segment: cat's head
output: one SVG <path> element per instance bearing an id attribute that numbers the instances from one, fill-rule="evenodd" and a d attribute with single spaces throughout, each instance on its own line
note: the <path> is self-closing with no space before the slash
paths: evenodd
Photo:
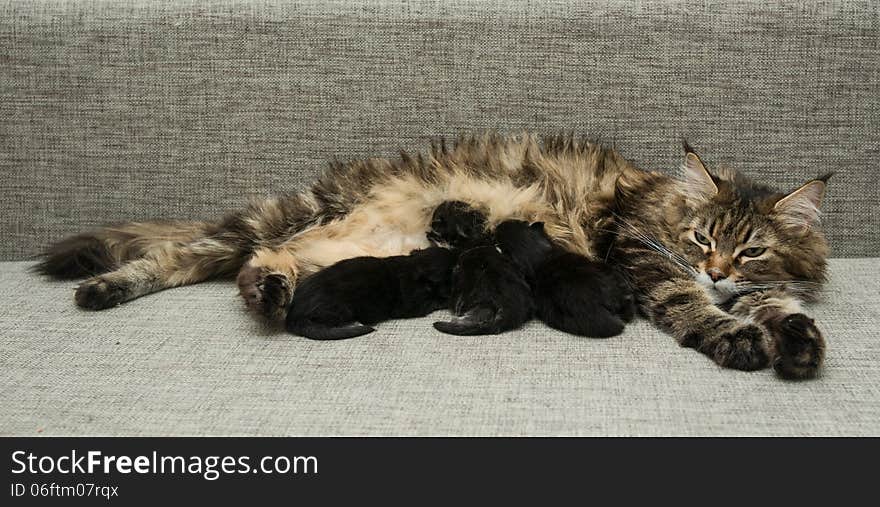
<path id="1" fill-rule="evenodd" d="M 731 170 L 706 166 L 692 148 L 686 144 L 682 179 L 676 180 L 659 173 L 640 171 L 626 167 L 615 184 L 616 207 L 620 213 L 618 220 L 619 234 L 636 240 L 661 253 L 690 273 L 718 303 L 730 300 L 735 295 L 754 290 L 780 288 L 809 300 L 816 295 L 824 279 L 828 246 L 819 224 L 820 209 L 829 175 L 812 180 L 788 192 L 781 192 L 754 182 Z"/>
<path id="2" fill-rule="evenodd" d="M 671 240 L 677 242 L 676 248 L 695 270 L 695 278 L 720 303 L 741 292 L 778 287 L 812 298 L 824 278 L 828 245 L 819 226 L 820 209 L 830 174 L 810 181 L 786 193 L 755 183 L 735 172 L 723 169 L 710 170 L 692 148 L 685 143 L 684 179 L 678 183 L 680 197 L 677 201 L 678 213 L 666 213 L 671 230 Z"/>

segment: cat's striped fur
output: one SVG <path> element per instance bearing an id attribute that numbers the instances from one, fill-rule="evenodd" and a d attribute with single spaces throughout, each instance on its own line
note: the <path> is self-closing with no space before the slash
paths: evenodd
<path id="1" fill-rule="evenodd" d="M 270 320 L 282 319 L 297 280 L 337 261 L 351 257 L 400 255 L 428 245 L 425 235 L 433 209 L 446 200 L 464 201 L 487 215 L 489 227 L 509 218 L 544 222 L 546 232 L 562 247 L 592 258 L 607 257 L 624 267 L 638 290 L 643 311 L 684 345 L 695 347 L 723 366 L 751 370 L 774 364 L 784 377 L 808 377 L 818 373 L 824 351 L 823 339 L 810 320 L 797 318 L 793 328 L 787 317 L 800 314 L 795 296 L 812 295 L 824 278 L 825 239 L 815 226 L 782 229 L 802 239 L 783 238 L 778 253 L 794 258 L 769 266 L 776 285 L 765 283 L 759 287 L 771 292 L 752 292 L 725 311 L 696 280 L 700 259 L 682 252 L 680 234 L 695 218 L 692 210 L 723 197 L 713 209 L 726 217 L 730 228 L 763 212 L 764 224 L 772 220 L 773 205 L 784 196 L 731 175 L 729 184 L 714 175 L 719 194 L 694 200 L 692 187 L 663 174 L 638 170 L 614 150 L 589 141 L 566 136 L 539 138 L 528 134 L 512 137 L 490 134 L 434 144 L 428 153 L 391 159 L 370 159 L 334 165 L 305 193 L 258 201 L 216 223 L 189 222 L 124 224 L 69 238 L 50 248 L 38 269 L 45 274 L 65 278 L 93 275 L 76 290 L 77 305 L 92 309 L 106 308 L 152 292 L 217 277 L 237 275 L 240 291 L 248 307 Z M 793 279 L 801 282 L 798 295 L 780 281 Z"/>

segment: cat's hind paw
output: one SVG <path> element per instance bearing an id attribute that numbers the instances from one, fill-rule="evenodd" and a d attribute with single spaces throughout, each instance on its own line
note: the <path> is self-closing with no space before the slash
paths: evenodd
<path id="1" fill-rule="evenodd" d="M 286 317 L 287 309 L 292 299 L 293 285 L 286 274 L 274 272 L 269 272 L 263 268 L 245 265 L 239 273 L 237 281 L 240 293 L 248 309 L 272 321 L 281 321 Z"/>
<path id="2" fill-rule="evenodd" d="M 124 285 L 111 281 L 99 276 L 87 280 L 81 283 L 77 288 L 75 294 L 75 301 L 78 307 L 90 310 L 100 310 L 116 306 L 124 302 L 128 299 L 128 290 Z"/>

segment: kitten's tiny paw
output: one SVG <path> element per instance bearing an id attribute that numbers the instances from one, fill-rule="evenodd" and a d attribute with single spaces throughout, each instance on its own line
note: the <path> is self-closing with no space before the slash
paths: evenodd
<path id="1" fill-rule="evenodd" d="M 283 320 L 286 315 L 287 309 L 292 297 L 293 287 L 291 282 L 285 274 L 272 272 L 268 272 L 262 268 L 247 265 L 239 272 L 238 281 L 240 293 L 243 298 L 248 309 L 273 321 Z"/>
<path id="2" fill-rule="evenodd" d="M 99 310 L 108 308 L 119 305 L 126 300 L 127 291 L 124 286 L 109 281 L 101 277 L 96 277 L 85 281 L 78 286 L 75 293 L 75 301 L 78 306 L 85 309 L 94 310 Z"/>
<path id="3" fill-rule="evenodd" d="M 728 332 L 722 334 L 714 345 L 713 357 L 718 364 L 724 367 L 747 371 L 762 369 L 768 366 L 769 360 L 764 339 L 764 332 L 760 327 L 750 324 L 739 326 Z"/>
<path id="4" fill-rule="evenodd" d="M 814 320 L 803 314 L 791 314 L 768 326 L 773 333 L 776 340 L 778 354 L 774 361 L 774 369 L 781 377 L 789 379 L 805 379 L 817 376 L 824 361 L 825 347 L 824 338 L 816 326 Z"/>

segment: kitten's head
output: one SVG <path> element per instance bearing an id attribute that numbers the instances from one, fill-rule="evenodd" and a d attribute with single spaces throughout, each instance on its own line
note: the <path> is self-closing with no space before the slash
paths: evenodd
<path id="1" fill-rule="evenodd" d="M 486 241 L 486 217 L 482 212 L 461 201 L 444 201 L 434 210 L 431 221 L 430 228 L 427 233 L 427 239 L 436 245 L 464 249 L 476 246 Z"/>
<path id="2" fill-rule="evenodd" d="M 553 249 L 553 245 L 544 230 L 544 222 L 538 222 L 531 224 L 527 222 L 518 220 L 508 220 L 499 224 L 495 230 L 495 245 L 500 252 L 508 256 L 521 268 L 533 271 L 537 265 L 542 262 Z"/>
<path id="3" fill-rule="evenodd" d="M 738 293 L 756 289 L 783 288 L 809 298 L 813 296 L 824 277 L 828 247 L 823 234 L 818 227 L 820 208 L 829 175 L 812 180 L 787 193 L 778 192 L 766 186 L 754 183 L 737 173 L 727 170 L 709 170 L 697 154 L 685 142 L 684 180 L 678 184 L 681 196 L 676 212 L 666 213 L 666 219 L 672 230 L 672 241 L 677 241 L 674 251 L 681 253 L 694 269 L 696 278 L 717 302 L 725 302 Z"/>

